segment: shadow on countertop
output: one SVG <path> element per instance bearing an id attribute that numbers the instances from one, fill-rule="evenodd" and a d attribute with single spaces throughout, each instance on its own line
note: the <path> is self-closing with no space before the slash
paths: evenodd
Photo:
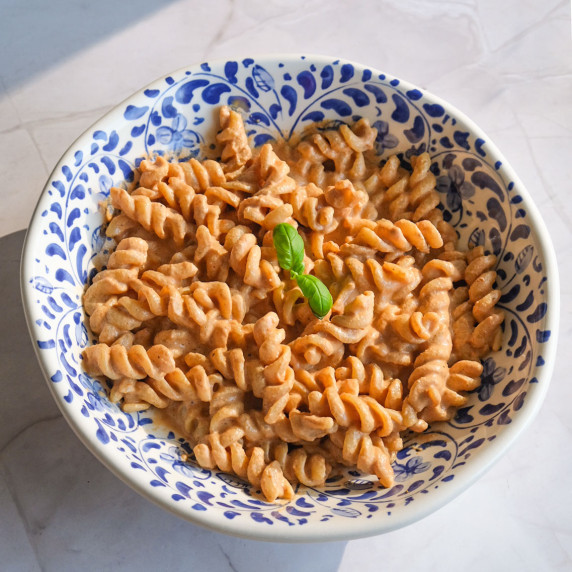
<path id="1" fill-rule="evenodd" d="M 112 0 L 85 1 L 53 0 L 46 2 L 42 0 L 0 0 L 0 51 L 3 55 L 0 80 L 7 92 L 28 81 L 39 74 L 127 27 L 170 4 L 176 0 L 140 0 L 136 2 L 123 2 Z"/>
<path id="2" fill-rule="evenodd" d="M 20 258 L 25 237 L 25 230 L 0 238 L 0 261 L 2 272 L 0 291 L 3 307 L 0 329 L 0 380 L 3 396 L 0 402 L 0 490 L 6 488 L 10 495 L 0 495 L 0 514 L 13 514 L 15 505 L 40 569 L 61 570 L 164 570 L 249 571 L 253 570 L 330 572 L 339 569 L 346 542 L 295 545 L 261 542 L 230 537 L 203 529 L 176 517 L 151 503 L 133 491 L 102 465 L 79 441 L 60 413 L 51 395 L 36 358 L 25 320 L 20 294 Z M 14 547 L 4 545 L 3 527 L 17 523 L 0 522 L 0 555 L 16 570 L 23 560 Z"/>

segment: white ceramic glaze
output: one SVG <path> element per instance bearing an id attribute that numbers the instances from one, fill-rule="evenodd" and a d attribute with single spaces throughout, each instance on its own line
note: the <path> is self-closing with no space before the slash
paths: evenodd
<path id="1" fill-rule="evenodd" d="M 373 535 L 405 526 L 438 509 L 470 485 L 501 456 L 537 413 L 546 394 L 554 362 L 559 314 L 559 287 L 553 247 L 544 225 L 526 189 L 493 143 L 473 122 L 448 103 L 412 85 L 356 63 L 319 56 L 279 55 L 190 66 L 164 76 L 116 107 L 81 136 L 64 155 L 47 182 L 29 227 L 22 264 L 22 294 L 32 340 L 52 394 L 70 425 L 86 446 L 112 471 L 141 494 L 171 512 L 206 527 L 239 536 L 276 541 L 316 541 L 354 538 Z M 154 424 L 152 411 L 129 416 L 109 402 L 99 382 L 81 373 L 80 353 L 91 338 L 80 302 L 84 287 L 93 272 L 92 258 L 105 244 L 99 232 L 103 224 L 97 206 L 112 186 L 121 184 L 144 154 L 171 152 L 200 157 L 201 145 L 214 140 L 216 108 L 228 102 L 242 113 L 254 144 L 301 132 L 315 120 L 351 122 L 364 115 L 380 130 L 376 145 L 382 157 L 397 152 L 406 162 L 412 154 L 428 151 L 433 159 L 445 214 L 459 232 L 462 244 L 482 244 L 497 254 L 501 303 L 507 313 L 503 348 L 484 360 L 483 384 L 451 422 L 433 425 L 424 436 L 412 435 L 395 463 L 396 485 L 388 492 L 373 481 L 349 472 L 318 490 L 300 487 L 293 502 L 266 503 L 238 479 L 181 462 L 185 445 L 179 437 Z"/>

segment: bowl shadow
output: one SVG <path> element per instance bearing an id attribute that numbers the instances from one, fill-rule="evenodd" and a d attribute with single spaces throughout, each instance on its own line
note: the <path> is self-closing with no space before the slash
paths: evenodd
<path id="1" fill-rule="evenodd" d="M 342 559 L 346 542 L 293 545 L 240 539 L 210 531 L 180 519 L 156 506 L 137 494 L 111 473 L 82 445 L 60 413 L 45 382 L 30 339 L 20 296 L 19 268 L 25 230 L 0 238 L 0 259 L 3 270 L 0 291 L 4 304 L 0 325 L 0 377 L 4 397 L 0 402 L 0 487 L 7 488 L 9 495 L 0 495 L 0 514 L 8 514 L 15 507 L 40 567 L 52 569 L 70 569 L 82 565 L 110 569 L 124 565 L 131 569 L 188 569 L 194 563 L 209 570 L 250 570 L 256 561 L 265 569 L 284 570 L 337 570 Z"/>

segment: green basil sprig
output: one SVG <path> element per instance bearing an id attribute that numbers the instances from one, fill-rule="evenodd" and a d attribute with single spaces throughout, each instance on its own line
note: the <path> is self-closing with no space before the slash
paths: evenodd
<path id="1" fill-rule="evenodd" d="M 295 228 L 286 223 L 280 223 L 273 230 L 273 241 L 277 254 L 278 261 L 281 268 L 290 271 L 291 277 L 295 279 L 302 292 L 307 299 L 310 307 L 315 316 L 321 319 L 330 311 L 333 301 L 328 288 L 316 276 L 304 274 L 304 241 Z"/>

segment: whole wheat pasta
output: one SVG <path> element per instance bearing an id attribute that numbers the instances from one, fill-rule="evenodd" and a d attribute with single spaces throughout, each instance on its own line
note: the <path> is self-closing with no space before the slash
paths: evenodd
<path id="1" fill-rule="evenodd" d="M 450 419 L 480 382 L 480 357 L 500 347 L 504 314 L 496 306 L 501 294 L 496 284 L 496 258 L 481 247 L 466 252 L 458 248 L 456 232 L 443 218 L 429 156 L 425 153 L 412 158 L 409 172 L 394 155 L 382 161 L 372 153 L 376 132 L 365 119 L 331 130 L 317 130 L 294 146 L 264 144 L 260 149 L 251 149 L 241 116 L 227 106 L 220 109 L 219 160 L 170 161 L 161 156 L 142 160 L 132 189 L 111 189 L 110 205 L 116 209 L 106 233 L 118 243 L 105 268 L 96 274 L 84 295 L 84 307 L 98 342 L 82 352 L 86 372 L 107 379 L 111 398 L 130 413 L 153 407 L 162 409 L 192 446 L 195 460 L 203 467 L 232 473 L 257 487 L 269 501 L 292 498 L 296 483 L 319 488 L 333 472 L 349 467 L 374 475 L 385 488 L 393 484 L 392 462 L 403 445 L 405 431 L 424 431 L 431 422 Z M 304 269 L 324 282 L 334 301 L 324 319 L 315 317 L 297 282 L 279 266 L 271 232 L 281 222 L 296 227 L 305 244 Z"/>

